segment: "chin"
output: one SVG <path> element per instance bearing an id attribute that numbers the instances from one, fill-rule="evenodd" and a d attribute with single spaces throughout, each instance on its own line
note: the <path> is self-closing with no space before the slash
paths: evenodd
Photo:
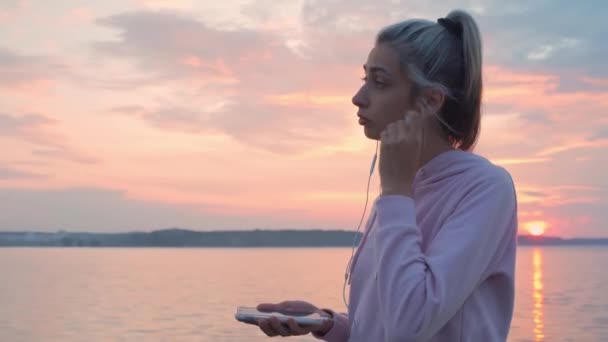
<path id="1" fill-rule="evenodd" d="M 379 135 L 376 131 L 368 129 L 367 127 L 364 127 L 364 133 L 367 138 L 373 140 L 378 140 L 380 139 Z"/>

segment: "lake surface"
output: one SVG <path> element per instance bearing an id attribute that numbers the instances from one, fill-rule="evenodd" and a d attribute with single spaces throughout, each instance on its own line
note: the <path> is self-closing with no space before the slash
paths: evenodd
<path id="1" fill-rule="evenodd" d="M 350 255 L 349 248 L 261 249 L 84 248 L 0 248 L 0 341 L 275 341 L 283 338 L 267 338 L 258 328 L 235 321 L 234 315 L 237 305 L 254 306 L 260 302 L 276 302 L 288 299 L 303 299 L 321 306 L 343 311 L 342 284 L 344 269 Z M 516 306 L 509 341 L 608 341 L 608 247 L 540 247 L 522 246 L 518 249 Z M 317 341 L 307 337 L 291 337 L 286 341 Z"/>

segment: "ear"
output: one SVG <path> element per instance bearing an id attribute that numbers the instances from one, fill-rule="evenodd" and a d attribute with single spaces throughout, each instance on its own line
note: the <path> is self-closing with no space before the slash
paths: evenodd
<path id="1" fill-rule="evenodd" d="M 445 100 L 445 96 L 443 92 L 437 89 L 434 89 L 425 89 L 420 96 L 418 100 L 420 101 L 418 104 L 419 108 L 417 109 L 421 112 L 425 111 L 429 111 L 433 113 L 438 113 L 441 109 L 443 105 Z"/>

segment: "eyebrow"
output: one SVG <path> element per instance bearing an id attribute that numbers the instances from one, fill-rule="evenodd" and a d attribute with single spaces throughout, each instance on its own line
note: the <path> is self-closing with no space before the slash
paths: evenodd
<path id="1" fill-rule="evenodd" d="M 390 76 L 390 72 L 385 68 L 381 66 L 377 65 L 368 65 L 364 64 L 363 67 L 364 70 L 371 72 L 383 72 Z"/>

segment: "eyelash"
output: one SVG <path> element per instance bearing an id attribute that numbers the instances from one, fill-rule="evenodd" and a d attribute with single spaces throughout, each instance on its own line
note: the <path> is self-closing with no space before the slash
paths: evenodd
<path id="1" fill-rule="evenodd" d="M 378 87 L 381 88 L 383 88 L 386 84 L 375 79 L 373 79 L 374 84 Z M 361 78 L 362 81 L 367 82 L 368 80 L 369 79 L 365 76 Z"/>

